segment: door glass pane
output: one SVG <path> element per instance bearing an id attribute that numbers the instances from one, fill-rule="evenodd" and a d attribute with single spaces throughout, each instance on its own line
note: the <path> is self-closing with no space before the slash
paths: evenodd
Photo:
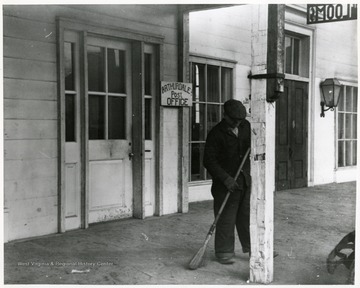
<path id="1" fill-rule="evenodd" d="M 212 105 L 208 104 L 207 107 L 207 125 L 208 123 L 207 130 L 207 134 L 220 120 L 220 108 L 219 110 L 220 105 Z"/>
<path id="2" fill-rule="evenodd" d="M 145 95 L 152 95 L 151 89 L 152 91 L 151 82 L 151 54 L 146 53 L 145 56 L 145 68 L 144 66 L 145 70 Z"/>
<path id="3" fill-rule="evenodd" d="M 208 65 L 207 76 L 207 89 L 208 87 L 207 95 L 207 102 L 214 102 L 219 103 L 220 101 L 219 88 L 219 67 Z"/>
<path id="4" fill-rule="evenodd" d="M 107 55 L 108 65 L 108 91 L 111 93 L 126 93 L 126 89 L 125 84 L 126 84 L 125 77 L 125 51 L 112 49 L 109 48 L 108 51 Z"/>
<path id="5" fill-rule="evenodd" d="M 75 116 L 75 99 L 76 95 L 72 95 L 66 94 L 65 97 L 65 141 L 68 142 L 72 142 L 76 141 L 75 136 L 75 123 L 76 125 Z"/>
<path id="6" fill-rule="evenodd" d="M 87 47 L 88 73 L 88 87 L 89 91 L 95 91 L 104 92 L 105 90 L 104 79 L 105 75 L 104 62 L 105 57 L 104 54 L 104 48 L 100 47 L 90 46 Z"/>
<path id="7" fill-rule="evenodd" d="M 223 103 L 228 100 L 232 98 L 233 84 L 232 73 L 232 69 L 228 68 L 222 68 L 221 71 L 221 102 Z"/>
<path id="8" fill-rule="evenodd" d="M 74 43 L 69 43 L 65 42 L 64 45 L 64 49 L 65 65 L 64 70 L 65 68 L 65 90 L 70 90 L 74 91 L 75 89 L 75 67 L 74 69 L 75 61 L 74 63 L 75 58 L 74 55 L 75 51 L 74 47 Z"/>
<path id="9" fill-rule="evenodd" d="M 194 103 L 192 109 L 192 121 L 191 136 L 191 140 L 194 141 L 200 141 L 205 140 L 206 135 L 205 134 L 205 104 Z"/>
<path id="10" fill-rule="evenodd" d="M 89 139 L 105 139 L 105 97 L 97 95 L 90 95 L 89 98 Z"/>
<path id="11" fill-rule="evenodd" d="M 152 99 L 148 98 L 146 98 L 145 101 L 145 140 L 151 140 L 152 138 L 151 132 L 152 128 L 151 123 L 152 125 L 152 116 L 151 109 Z"/>
<path id="12" fill-rule="evenodd" d="M 125 106 L 126 108 L 125 103 L 126 101 L 124 97 L 112 97 L 111 95 L 108 99 L 108 139 L 126 139 L 126 132 L 125 127 L 126 127 Z"/>

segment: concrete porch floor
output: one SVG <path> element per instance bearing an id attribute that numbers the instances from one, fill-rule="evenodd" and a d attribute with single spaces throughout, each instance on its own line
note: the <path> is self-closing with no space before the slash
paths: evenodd
<path id="1" fill-rule="evenodd" d="M 131 219 L 92 225 L 87 229 L 8 243 L 4 245 L 4 284 L 117 284 L 121 285 L 150 284 L 178 284 L 189 285 L 212 284 L 221 285 L 230 284 L 234 285 L 246 284 L 249 276 L 249 256 L 241 252 L 240 243 L 236 242 L 236 262 L 232 265 L 221 265 L 214 260 L 213 237 L 207 249 L 205 266 L 193 271 L 187 269 L 188 262 L 201 246 L 213 221 L 212 201 L 190 203 L 190 213 L 151 218 L 143 220 Z M 348 233 L 355 229 L 356 182 L 342 183 L 276 192 L 275 200 L 274 248 L 280 254 L 274 260 L 274 281 L 270 284 L 346 284 L 349 270 L 343 266 L 339 266 L 333 275 L 328 274 L 326 267 L 326 258 L 335 245 Z"/>

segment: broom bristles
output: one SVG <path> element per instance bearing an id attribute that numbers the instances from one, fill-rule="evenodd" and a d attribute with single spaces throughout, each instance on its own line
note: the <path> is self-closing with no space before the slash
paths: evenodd
<path id="1" fill-rule="evenodd" d="M 203 262 L 204 258 L 205 250 L 206 252 L 206 246 L 208 245 L 203 245 L 193 257 L 189 264 L 189 269 L 194 270 L 195 270 L 201 266 Z"/>

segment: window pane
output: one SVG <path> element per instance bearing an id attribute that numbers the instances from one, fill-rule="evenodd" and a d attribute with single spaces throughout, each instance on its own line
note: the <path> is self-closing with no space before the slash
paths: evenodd
<path id="1" fill-rule="evenodd" d="M 192 110 L 192 119 L 191 140 L 193 141 L 204 141 L 206 136 L 205 133 L 205 104 L 193 103 Z"/>
<path id="2" fill-rule="evenodd" d="M 356 142 L 357 144 L 357 87 L 347 86 L 343 86 L 342 93 L 339 104 L 338 109 L 338 151 L 338 167 L 352 166 L 356 165 L 357 151 Z M 345 139 L 347 141 L 341 141 L 341 139 Z"/>
<path id="3" fill-rule="evenodd" d="M 350 114 L 346 114 L 345 117 L 345 138 L 347 139 L 352 138 L 352 120 L 351 122 L 352 118 L 352 115 Z"/>
<path id="4" fill-rule="evenodd" d="M 104 66 L 104 48 L 92 46 L 88 46 L 87 48 L 88 64 L 88 87 L 89 91 L 98 91 L 103 92 L 105 91 L 104 78 L 105 73 Z"/>
<path id="5" fill-rule="evenodd" d="M 338 166 L 340 167 L 344 167 L 345 163 L 344 162 L 344 141 L 339 141 L 338 146 Z"/>
<path id="6" fill-rule="evenodd" d="M 105 98 L 102 96 L 94 95 L 90 95 L 89 98 L 89 139 L 105 139 Z"/>
<path id="7" fill-rule="evenodd" d="M 108 91 L 111 93 L 125 93 L 126 89 L 125 84 L 126 86 L 125 77 L 125 52 L 126 51 L 110 49 L 109 47 L 107 56 L 108 64 Z"/>
<path id="8" fill-rule="evenodd" d="M 220 105 L 212 105 L 208 104 L 207 107 L 207 134 L 220 120 Z"/>
<path id="9" fill-rule="evenodd" d="M 291 38 L 287 36 L 285 36 L 285 73 L 287 73 L 291 74 L 292 72 L 291 65 L 292 53 Z"/>
<path id="10" fill-rule="evenodd" d="M 152 95 L 151 89 L 152 91 L 151 82 L 151 54 L 147 54 L 146 52 L 145 57 L 145 78 L 145 94 L 148 95 Z"/>
<path id="11" fill-rule="evenodd" d="M 211 179 L 211 177 L 202 164 L 203 155 L 207 134 L 214 126 L 218 124 L 221 119 L 222 107 L 222 103 L 227 100 L 233 98 L 233 80 L 232 69 L 219 66 L 192 63 L 192 69 L 193 93 L 193 105 L 191 108 L 191 142 L 189 147 L 190 151 L 190 181 L 198 181 Z"/>
<path id="12" fill-rule="evenodd" d="M 126 99 L 122 97 L 114 97 L 110 96 L 108 99 L 108 114 L 109 112 L 108 119 L 108 139 L 126 139 L 126 129 L 125 131 L 126 123 L 126 112 L 125 107 Z"/>
<path id="13" fill-rule="evenodd" d="M 220 103 L 219 86 L 219 67 L 208 65 L 207 76 L 207 86 L 208 90 L 207 91 L 207 102 L 213 102 Z"/>
<path id="14" fill-rule="evenodd" d="M 293 61 L 293 73 L 291 74 L 298 75 L 299 75 L 299 66 L 300 48 L 300 40 L 298 39 L 293 39 L 294 50 Z"/>
<path id="15" fill-rule="evenodd" d="M 205 144 L 203 143 L 193 143 L 195 144 L 191 144 L 191 181 L 193 181 L 206 180 L 205 175 L 205 169 L 202 164 Z"/>
<path id="16" fill-rule="evenodd" d="M 193 84 L 194 90 L 193 97 L 193 101 L 196 102 L 198 101 L 205 102 L 205 66 L 201 64 L 194 64 L 193 69 Z"/>
<path id="17" fill-rule="evenodd" d="M 64 68 L 65 70 L 65 90 L 75 90 L 75 67 L 74 69 L 75 62 L 75 58 L 74 54 L 75 52 L 74 47 L 74 43 L 69 43 L 65 42 L 64 45 L 65 66 Z"/>
<path id="18" fill-rule="evenodd" d="M 352 162 L 354 166 L 357 165 L 357 141 L 353 141 L 353 157 Z"/>
<path id="19" fill-rule="evenodd" d="M 353 111 L 356 112 L 357 112 L 358 98 L 358 96 L 357 91 L 358 91 L 357 87 L 354 87 L 353 94 Z"/>
<path id="20" fill-rule="evenodd" d="M 353 139 L 357 139 L 357 114 L 353 114 L 353 124 L 352 126 L 353 130 L 352 135 Z"/>
<path id="21" fill-rule="evenodd" d="M 151 134 L 152 128 L 152 116 L 151 109 L 152 99 L 148 98 L 146 99 L 145 100 L 145 139 L 147 140 L 151 140 L 152 138 L 152 132 Z"/>
<path id="22" fill-rule="evenodd" d="M 75 123 L 76 125 L 75 116 L 75 100 L 76 95 L 70 95 L 66 94 L 65 97 L 65 131 L 66 137 L 65 135 L 66 142 L 72 142 L 76 141 L 75 136 Z"/>
<path id="23" fill-rule="evenodd" d="M 232 73 L 232 69 L 228 68 L 222 68 L 221 71 L 221 102 L 223 103 L 228 100 L 232 98 L 233 84 Z"/>
<path id="24" fill-rule="evenodd" d="M 337 108 L 338 111 L 346 111 L 344 110 L 345 108 L 345 101 L 344 86 L 342 86 L 340 92 L 339 100 Z M 322 95 L 321 96 L 322 98 Z"/>
<path id="25" fill-rule="evenodd" d="M 344 124 L 345 114 L 343 113 L 338 113 L 338 139 L 343 139 L 344 137 Z"/>
<path id="26" fill-rule="evenodd" d="M 352 149 L 351 151 L 352 145 L 352 141 L 346 141 L 345 144 L 346 145 L 345 148 L 346 160 L 346 164 L 344 165 L 348 166 L 352 166 Z"/>
<path id="27" fill-rule="evenodd" d="M 349 112 L 353 111 L 353 107 L 352 106 L 353 102 L 352 99 L 352 87 L 348 86 L 346 88 L 345 106 L 347 108 L 345 108 L 347 112 Z"/>
<path id="28" fill-rule="evenodd" d="M 191 181 L 201 180 L 200 179 L 200 164 L 199 166 L 200 160 L 200 151 L 199 144 L 191 144 Z"/>

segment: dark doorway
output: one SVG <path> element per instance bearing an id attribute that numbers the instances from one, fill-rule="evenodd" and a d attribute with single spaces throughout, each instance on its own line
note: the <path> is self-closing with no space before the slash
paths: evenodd
<path id="1" fill-rule="evenodd" d="M 307 147 L 308 91 L 308 83 L 304 82 L 285 80 L 284 93 L 277 102 L 276 113 L 276 170 L 275 174 L 276 184 L 276 190 L 280 190 L 298 188 L 307 186 Z"/>

